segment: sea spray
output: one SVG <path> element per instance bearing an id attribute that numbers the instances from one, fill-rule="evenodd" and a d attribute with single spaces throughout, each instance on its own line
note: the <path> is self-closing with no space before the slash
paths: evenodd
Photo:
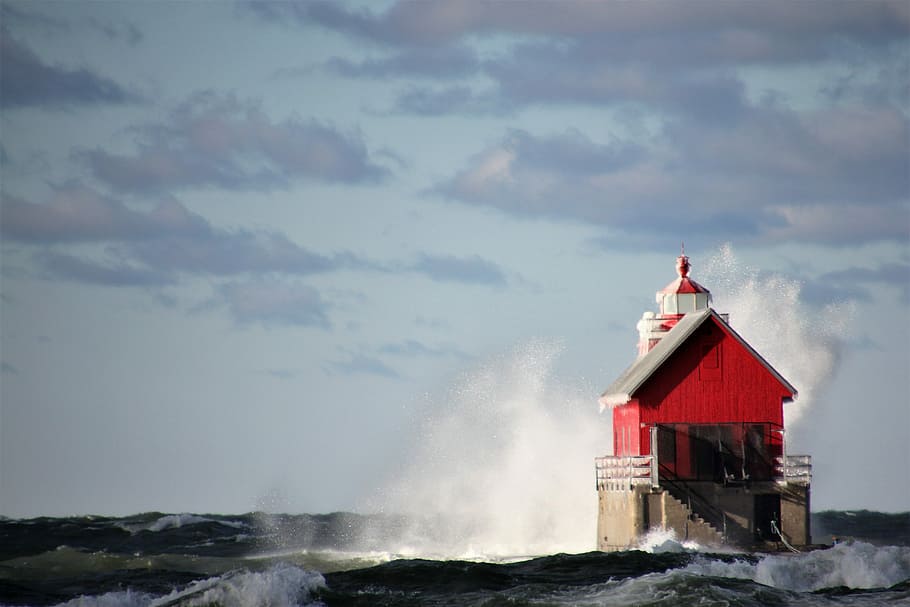
<path id="1" fill-rule="evenodd" d="M 835 373 L 849 332 L 850 321 L 853 315 L 853 305 L 848 302 L 830 304 L 819 310 L 813 310 L 800 298 L 801 286 L 799 281 L 749 268 L 738 260 L 730 244 L 724 244 L 718 253 L 708 260 L 698 279 L 712 291 L 714 307 L 719 313 L 728 313 L 731 326 L 798 389 L 798 400 L 784 407 L 785 425 L 799 424 L 809 409 L 821 400 L 823 390 Z"/>
<path id="2" fill-rule="evenodd" d="M 690 540 L 681 541 L 672 529 L 660 528 L 653 528 L 645 534 L 638 543 L 636 549 L 653 554 L 657 553 L 678 552 L 695 552 L 702 548 L 698 543 Z"/>
<path id="3" fill-rule="evenodd" d="M 427 556 L 501 557 L 587 551 L 594 548 L 596 524 L 596 494 L 593 487 L 593 457 L 610 450 L 610 417 L 598 415 L 593 394 L 579 394 L 559 384 L 552 376 L 553 364 L 564 348 L 560 344 L 534 340 L 505 355 L 490 360 L 463 376 L 441 402 L 432 403 L 420 431 L 421 435 L 409 463 L 394 482 L 377 497 L 374 503 L 383 511 L 408 513 L 416 523 L 402 540 L 401 551 Z"/>
<path id="4" fill-rule="evenodd" d="M 824 550 L 820 550 L 794 555 L 764 555 L 756 560 L 754 555 L 744 556 L 733 561 L 721 560 L 703 555 L 681 571 L 704 576 L 746 579 L 771 587 L 800 592 L 810 592 L 841 587 L 859 589 L 887 588 L 910 580 L 910 548 L 903 546 L 877 546 L 864 542 L 845 542 Z"/>

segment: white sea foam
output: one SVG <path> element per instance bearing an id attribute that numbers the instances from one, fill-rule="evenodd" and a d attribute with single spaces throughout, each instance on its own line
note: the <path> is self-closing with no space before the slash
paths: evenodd
<path id="1" fill-rule="evenodd" d="M 319 573 L 305 570 L 285 563 L 279 563 L 262 572 L 244 572 L 199 582 L 174 596 L 167 596 L 153 603 L 150 607 L 166 606 L 173 603 L 175 599 L 179 599 L 181 607 L 205 606 L 215 604 L 227 607 L 244 607 L 250 605 L 268 605 L 278 607 L 291 607 L 315 604 L 310 599 L 312 591 L 325 586 L 324 578 Z"/>
<path id="2" fill-rule="evenodd" d="M 650 553 L 685 552 L 694 552 L 700 550 L 701 546 L 697 543 L 693 541 L 680 541 L 676 536 L 672 529 L 666 529 L 660 528 L 651 530 L 638 542 L 637 549 Z"/>
<path id="3" fill-rule="evenodd" d="M 862 542 L 841 543 L 827 550 L 819 550 L 797 555 L 767 555 L 754 565 L 746 561 L 724 562 L 706 558 L 689 565 L 683 571 L 703 575 L 744 579 L 781 589 L 802 592 L 841 587 L 856 589 L 886 588 L 910 579 L 910 547 L 876 546 Z"/>
<path id="4" fill-rule="evenodd" d="M 675 569 L 557 591 L 548 602 L 561 605 L 612 605 L 616 606 L 714 604 L 740 605 L 767 604 L 832 605 L 830 598 L 808 594 L 819 590 L 843 587 L 860 590 L 889 588 L 910 578 L 910 547 L 879 547 L 857 542 L 835 546 L 830 549 L 795 555 L 767 555 L 755 563 L 745 560 L 725 561 L 706 555 L 700 556 L 688 566 Z M 754 582 L 769 587 L 757 602 L 752 591 L 714 583 L 709 578 L 727 578 Z M 861 595 L 844 600 L 842 604 L 859 605 L 880 605 L 886 600 L 876 595 Z M 794 600 L 793 592 L 807 593 Z M 657 540 L 662 536 L 656 535 L 652 539 Z"/>
<path id="5" fill-rule="evenodd" d="M 108 593 L 96 596 L 84 596 L 62 603 L 56 607 L 200 607 L 212 605 L 224 607 L 248 607 L 252 605 L 267 605 L 271 607 L 314 607 L 322 604 L 312 599 L 312 592 L 325 586 L 325 580 L 319 573 L 302 569 L 286 563 L 279 563 L 264 571 L 256 572 L 243 571 L 198 581 L 181 590 L 176 590 L 167 595 L 156 597 L 147 593 L 129 591 Z"/>
<path id="6" fill-rule="evenodd" d="M 56 607 L 148 607 L 156 600 L 153 595 L 141 592 L 127 591 L 112 592 L 96 596 L 82 596 L 63 603 L 58 604 Z"/>

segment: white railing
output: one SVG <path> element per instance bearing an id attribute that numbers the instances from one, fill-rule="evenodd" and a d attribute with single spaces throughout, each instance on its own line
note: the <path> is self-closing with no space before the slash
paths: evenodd
<path id="1" fill-rule="evenodd" d="M 811 455 L 787 455 L 783 457 L 776 457 L 775 462 L 778 482 L 786 483 L 805 484 L 810 484 L 812 475 Z"/>
<path id="2" fill-rule="evenodd" d="M 595 458 L 596 486 L 597 490 L 626 491 L 640 485 L 658 486 L 660 480 L 656 471 L 656 458 L 649 456 L 606 456 Z M 812 475 L 811 455 L 787 455 L 774 458 L 775 468 L 775 480 L 780 483 L 810 484 Z"/>
<path id="3" fill-rule="evenodd" d="M 629 490 L 636 485 L 646 485 L 651 486 L 654 479 L 652 475 L 652 468 L 654 460 L 651 456 L 605 456 L 595 458 L 596 486 L 598 490 L 623 491 Z"/>

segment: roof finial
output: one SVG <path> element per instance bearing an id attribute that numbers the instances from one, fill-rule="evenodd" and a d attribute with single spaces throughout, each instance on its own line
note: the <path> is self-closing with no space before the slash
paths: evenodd
<path id="1" fill-rule="evenodd" d="M 678 275 L 683 278 L 687 277 L 690 269 L 689 258 L 685 255 L 684 242 L 681 245 L 681 255 L 677 258 L 676 269 Z"/>

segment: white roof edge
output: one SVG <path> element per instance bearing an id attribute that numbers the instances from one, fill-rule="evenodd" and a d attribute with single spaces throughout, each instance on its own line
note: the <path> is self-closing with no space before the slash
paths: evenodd
<path id="1" fill-rule="evenodd" d="M 710 316 L 713 310 L 709 309 L 687 314 L 648 352 L 644 356 L 637 358 L 603 394 L 602 398 L 613 400 L 621 395 L 628 396 L 626 400 L 615 404 L 623 404 L 629 400 L 639 387 L 646 382 L 653 372 L 663 364 L 676 350 L 681 343 Z M 610 389 L 622 388 L 622 391 L 610 392 Z"/>
<path id="2" fill-rule="evenodd" d="M 629 393 L 613 393 L 611 394 L 604 394 L 599 399 L 599 403 L 602 405 L 610 408 L 628 403 L 632 399 Z"/>

